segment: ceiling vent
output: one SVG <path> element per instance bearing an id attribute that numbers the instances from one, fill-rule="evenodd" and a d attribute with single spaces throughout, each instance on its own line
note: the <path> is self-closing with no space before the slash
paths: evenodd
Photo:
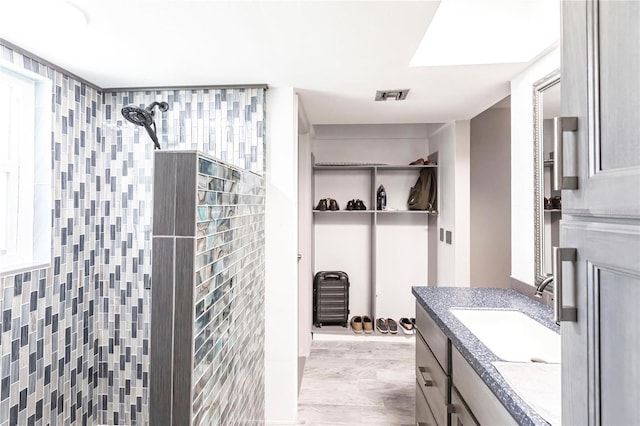
<path id="1" fill-rule="evenodd" d="M 406 97 L 410 89 L 397 89 L 393 90 L 379 90 L 376 92 L 375 101 L 379 101 L 396 100 L 398 101 L 406 99 Z"/>

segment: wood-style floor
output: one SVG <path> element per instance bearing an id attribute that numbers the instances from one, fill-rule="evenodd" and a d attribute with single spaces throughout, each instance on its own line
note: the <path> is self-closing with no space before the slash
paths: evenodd
<path id="1" fill-rule="evenodd" d="M 306 360 L 299 396 L 298 415 L 299 424 L 321 426 L 356 425 L 415 425 L 415 369 L 414 365 L 415 349 L 414 339 L 408 339 L 404 342 L 353 341 L 313 341 L 310 357 Z"/>

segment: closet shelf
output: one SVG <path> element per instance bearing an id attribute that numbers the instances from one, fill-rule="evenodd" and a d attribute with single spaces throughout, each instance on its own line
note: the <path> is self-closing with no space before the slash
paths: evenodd
<path id="1" fill-rule="evenodd" d="M 375 212 L 377 213 L 384 214 L 413 214 L 428 215 L 432 215 L 437 216 L 439 212 L 435 211 L 413 210 L 379 210 Z"/>
<path id="2" fill-rule="evenodd" d="M 317 210 L 312 210 L 314 214 L 339 214 L 343 213 L 350 214 L 366 214 L 375 213 L 388 215 L 391 214 L 409 214 L 426 215 L 430 215 L 437 216 L 439 212 L 435 211 L 409 210 L 338 210 L 334 211 L 330 210 Z"/>
<path id="3" fill-rule="evenodd" d="M 382 170 L 419 170 L 425 168 L 435 168 L 439 167 L 435 164 L 430 164 L 428 165 L 313 165 L 313 170 L 371 170 L 375 169 Z"/>
<path id="4" fill-rule="evenodd" d="M 321 334 L 344 335 L 348 335 L 353 336 L 354 334 L 350 327 L 344 327 L 340 325 L 323 325 L 322 327 L 312 326 L 311 331 L 313 333 Z"/>
<path id="5" fill-rule="evenodd" d="M 430 164 L 428 165 L 392 165 L 376 166 L 377 169 L 384 170 L 417 170 L 425 168 L 438 168 L 437 164 Z"/>
<path id="6" fill-rule="evenodd" d="M 329 214 L 342 214 L 340 213 L 355 214 L 373 213 L 376 211 L 372 210 L 322 210 L 318 210 L 314 209 L 312 213 Z"/>
<path id="7" fill-rule="evenodd" d="M 389 333 L 383 334 L 376 330 L 372 333 L 362 333 L 358 335 L 354 334 L 350 326 L 349 327 L 345 327 L 338 325 L 324 325 L 321 327 L 312 326 L 311 331 L 312 333 L 320 335 L 333 335 L 356 336 L 358 340 L 376 339 L 387 339 L 400 342 L 415 339 L 413 334 L 406 335 L 400 331 L 395 334 Z"/>

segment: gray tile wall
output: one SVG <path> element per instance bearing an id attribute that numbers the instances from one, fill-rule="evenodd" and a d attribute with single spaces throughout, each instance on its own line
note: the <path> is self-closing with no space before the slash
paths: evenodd
<path id="1" fill-rule="evenodd" d="M 0 57 L 51 79 L 53 83 L 52 136 L 52 215 L 38 220 L 49 221 L 53 227 L 52 267 L 0 278 L 1 331 L 0 356 L 0 425 L 41 425 L 92 424 L 97 420 L 100 343 L 98 296 L 102 287 L 99 244 L 102 237 L 100 226 L 100 183 L 105 177 L 97 164 L 102 149 L 101 125 L 102 119 L 102 94 L 83 83 L 0 45 Z"/>
<path id="2" fill-rule="evenodd" d="M 0 57 L 53 80 L 52 183 L 53 198 L 52 215 L 52 267 L 1 278 L 0 359 L 0 424 L 148 424 L 148 406 L 150 316 L 151 246 L 153 153 L 152 144 L 144 129 L 124 121 L 119 112 L 122 105 L 131 103 L 145 105 L 154 100 L 169 101 L 170 111 L 156 114 L 158 133 L 163 149 L 199 149 L 260 174 L 264 167 L 263 89 L 222 89 L 104 93 L 53 68 L 0 44 Z"/>
<path id="3" fill-rule="evenodd" d="M 215 425 L 260 424 L 264 417 L 264 179 L 259 175 L 236 168 L 197 152 L 163 152 L 156 154 L 156 162 L 153 242 L 154 246 L 152 318 L 161 317 L 152 323 L 151 400 L 151 423 L 155 425 Z"/>

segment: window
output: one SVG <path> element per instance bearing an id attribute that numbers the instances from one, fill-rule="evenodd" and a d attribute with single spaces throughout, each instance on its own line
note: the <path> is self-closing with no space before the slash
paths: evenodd
<path id="1" fill-rule="evenodd" d="M 0 274 L 23 268 L 50 262 L 51 172 L 50 162 L 51 106 L 51 81 L 38 75 L 18 68 L 6 62 L 0 62 Z M 45 228 L 33 219 L 47 217 Z"/>

